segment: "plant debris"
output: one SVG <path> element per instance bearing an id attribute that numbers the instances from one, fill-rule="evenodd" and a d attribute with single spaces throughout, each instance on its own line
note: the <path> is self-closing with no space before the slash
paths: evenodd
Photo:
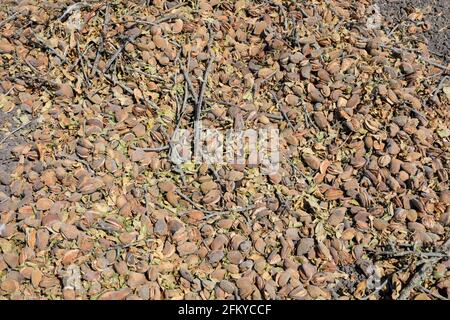
<path id="1" fill-rule="evenodd" d="M 412 39 L 410 29 L 396 28 L 381 18 L 379 28 L 367 23 L 373 1 L 249 1 L 54 1 L 31 0 L 22 2 L 2 1 L 0 20 L 0 299 L 191 299 L 196 300 L 225 299 L 450 299 L 450 194 L 449 187 L 450 141 L 450 66 L 447 58 L 430 50 L 426 43 Z M 174 163 L 169 156 L 175 149 L 172 138 L 180 128 L 192 135 L 194 151 L 200 148 L 200 129 L 279 129 L 280 170 L 265 175 L 261 167 L 242 164 Z M 409 13 L 408 28 L 429 28 L 418 9 Z"/>

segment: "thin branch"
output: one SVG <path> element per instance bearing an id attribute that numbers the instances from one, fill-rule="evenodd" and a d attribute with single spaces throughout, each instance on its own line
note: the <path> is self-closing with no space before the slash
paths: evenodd
<path id="1" fill-rule="evenodd" d="M 377 289 L 373 291 L 373 292 L 362 298 L 360 299 L 363 300 L 368 300 L 370 296 L 371 296 L 378 293 L 381 290 L 385 287 L 388 282 L 388 279 L 386 279 L 380 286 L 376 288 Z"/>
<path id="2" fill-rule="evenodd" d="M 138 149 L 143 151 L 152 152 L 159 152 L 167 150 L 171 147 L 169 146 L 163 146 L 159 147 L 150 147 L 146 148 L 132 147 L 134 149 Z"/>
<path id="3" fill-rule="evenodd" d="M 431 295 L 436 298 L 442 300 L 448 301 L 450 299 L 446 298 L 438 293 L 436 293 L 428 289 L 421 285 L 417 288 L 420 290 Z"/>
<path id="4" fill-rule="evenodd" d="M 90 6 L 88 3 L 84 2 L 78 2 L 69 6 L 64 12 L 58 19 L 62 22 L 63 22 L 68 19 L 68 18 L 72 13 L 75 9 L 76 10 L 80 9 L 84 7 Z"/>
<path id="5" fill-rule="evenodd" d="M 284 111 L 279 105 L 279 101 L 274 91 L 270 91 L 275 101 L 276 106 L 280 111 L 283 116 L 283 117 L 288 124 L 289 127 L 294 131 L 295 131 L 295 129 L 290 120 L 288 116 Z"/>
<path id="6" fill-rule="evenodd" d="M 1 22 L 0 23 L 0 28 L 1 28 L 7 23 L 10 21 L 14 20 L 16 18 L 23 13 L 17 12 L 16 12 L 13 14 L 12 15 Z"/>
<path id="7" fill-rule="evenodd" d="M 201 124 L 201 120 L 200 116 L 203 103 L 203 97 L 206 89 L 208 77 L 211 70 L 213 59 L 215 58 L 211 57 L 210 58 L 204 74 L 203 81 L 199 95 L 194 121 L 194 156 L 197 157 L 199 153 L 200 149 Z"/>
<path id="8" fill-rule="evenodd" d="M 419 270 L 415 273 L 406 286 L 402 289 L 398 298 L 398 300 L 408 300 L 410 296 L 412 290 L 421 284 L 425 279 L 428 274 L 432 271 L 434 263 L 435 263 L 440 259 L 438 258 L 434 258 L 436 259 L 431 259 L 423 264 L 421 266 Z"/>
<path id="9" fill-rule="evenodd" d="M 23 129 L 36 120 L 38 118 L 34 118 L 22 125 L 12 131 L 6 135 L 5 136 L 1 141 L 0 139 L 0 145 L 2 145 L 6 140 L 17 132 Z"/>
<path id="10" fill-rule="evenodd" d="M 139 33 L 134 34 L 125 40 L 119 47 L 113 55 L 108 61 L 105 66 L 103 73 L 106 73 L 118 57 L 124 49 L 128 42 L 132 42 L 140 35 L 140 31 Z"/>
<path id="11" fill-rule="evenodd" d="M 103 27 L 100 37 L 100 42 L 97 51 L 96 55 L 91 72 L 91 75 L 95 75 L 96 73 L 101 54 L 104 52 L 104 43 L 106 39 L 108 29 L 108 25 L 110 20 L 109 4 L 106 4 L 105 13 L 105 15 Z"/>

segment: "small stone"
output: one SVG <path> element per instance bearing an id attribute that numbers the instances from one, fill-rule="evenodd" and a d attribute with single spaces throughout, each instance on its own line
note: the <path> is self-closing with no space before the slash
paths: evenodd
<path id="1" fill-rule="evenodd" d="M 310 263 L 306 263 L 301 265 L 301 269 L 307 278 L 308 279 L 312 278 L 312 277 L 317 271 L 317 267 L 313 265 Z"/>
<path id="2" fill-rule="evenodd" d="M 52 206 L 55 203 L 51 200 L 46 198 L 40 198 L 36 203 L 36 208 L 41 211 L 49 210 Z"/>
<path id="3" fill-rule="evenodd" d="M 315 88 L 314 89 L 313 88 L 309 94 L 309 96 L 312 102 L 316 102 L 320 103 L 324 102 L 324 98 L 320 91 Z"/>
<path id="4" fill-rule="evenodd" d="M 80 232 L 75 225 L 67 224 L 63 223 L 60 228 L 61 232 L 67 239 L 71 240 L 76 239 Z"/>
<path id="5" fill-rule="evenodd" d="M 168 44 L 168 41 L 161 36 L 160 35 L 157 35 L 153 36 L 153 42 L 154 42 L 156 47 L 159 49 L 163 50 L 167 48 Z"/>
<path id="6" fill-rule="evenodd" d="M 387 221 L 380 219 L 376 218 L 378 219 L 374 219 L 373 224 L 375 229 L 381 231 L 382 231 L 388 227 L 389 223 Z"/>
<path id="7" fill-rule="evenodd" d="M 18 290 L 19 288 L 19 283 L 15 280 L 10 279 L 6 279 L 1 283 L 0 288 L 4 291 L 9 292 L 7 293 L 12 293 Z"/>
<path id="8" fill-rule="evenodd" d="M 59 96 L 67 98 L 73 98 L 74 96 L 73 90 L 71 85 L 67 83 L 63 84 L 61 84 L 58 91 L 56 91 L 56 95 Z"/>
<path id="9" fill-rule="evenodd" d="M 191 242 L 186 242 L 182 244 L 177 246 L 177 250 L 180 256 L 184 256 L 188 255 L 193 254 L 198 250 L 198 248 L 196 244 Z"/>
<path id="10" fill-rule="evenodd" d="M 243 179 L 244 177 L 244 173 L 239 171 L 230 171 L 227 176 L 227 179 L 230 181 L 239 181 Z"/>
<path id="11" fill-rule="evenodd" d="M 210 262 L 211 263 L 216 263 L 223 259 L 224 255 L 224 252 L 221 250 L 213 250 L 208 253 L 208 259 Z"/>
<path id="12" fill-rule="evenodd" d="M 414 73 L 415 71 L 414 67 L 409 63 L 405 62 L 403 62 L 400 64 L 400 68 L 403 74 L 404 73 L 405 75 L 409 75 Z"/>
<path id="13" fill-rule="evenodd" d="M 258 21 L 255 25 L 253 34 L 254 33 L 256 35 L 260 35 L 266 28 L 267 27 L 267 23 L 263 20 L 262 21 Z"/>
<path id="14" fill-rule="evenodd" d="M 145 276 L 146 275 L 142 273 L 132 272 L 131 272 L 128 274 L 128 278 L 127 283 L 129 287 L 133 289 L 145 283 L 147 280 Z"/>
<path id="15" fill-rule="evenodd" d="M 336 208 L 338 209 L 334 209 L 332 213 L 328 219 L 328 223 L 333 226 L 336 226 L 343 222 L 345 216 L 346 208 Z"/>
<path id="16" fill-rule="evenodd" d="M 236 288 L 236 287 L 232 282 L 225 280 L 221 280 L 219 284 L 220 288 L 226 292 L 230 294 L 233 294 L 235 292 Z"/>
<path id="17" fill-rule="evenodd" d="M 319 128 L 319 129 L 323 130 L 327 128 L 329 124 L 327 119 L 323 113 L 324 112 L 315 112 L 313 118 L 314 116 L 314 121 Z"/>
<path id="18" fill-rule="evenodd" d="M 282 177 L 280 173 L 276 172 L 275 173 L 271 173 L 267 176 L 269 176 L 269 179 L 273 185 L 274 183 L 275 185 L 280 183 L 282 179 Z"/>
<path id="19" fill-rule="evenodd" d="M 129 288 L 125 288 L 115 291 L 109 291 L 102 294 L 99 298 L 99 300 L 124 300 L 128 295 L 132 293 L 132 290 Z"/>
<path id="20" fill-rule="evenodd" d="M 258 72 L 258 76 L 259 78 L 263 78 L 263 79 L 268 77 L 275 71 L 269 68 L 261 68 Z"/>
<path id="21" fill-rule="evenodd" d="M 9 41 L 5 39 L 1 39 L 0 42 L 0 53 L 12 53 L 14 50 L 14 45 L 12 45 Z"/>
<path id="22" fill-rule="evenodd" d="M 297 255 L 300 256 L 307 254 L 311 249 L 314 245 L 314 239 L 312 238 L 302 238 L 299 242 L 297 249 Z"/>
<path id="23" fill-rule="evenodd" d="M 321 160 L 317 157 L 315 155 L 309 154 L 303 154 L 302 158 L 309 167 L 314 170 L 318 170 L 320 166 Z"/>
<path id="24" fill-rule="evenodd" d="M 10 174 L 9 174 L 2 170 L 0 170 L 0 182 L 1 184 L 6 186 L 10 184 L 11 181 Z"/>
<path id="25" fill-rule="evenodd" d="M 177 18 L 172 26 L 172 32 L 176 34 L 180 33 L 183 29 L 183 20 L 179 19 L 178 20 Z"/>
<path id="26" fill-rule="evenodd" d="M 288 105 L 296 107 L 299 103 L 299 98 L 297 96 L 290 94 L 286 96 L 285 100 Z"/>
<path id="27" fill-rule="evenodd" d="M 155 234 L 162 236 L 167 235 L 168 233 L 168 228 L 167 224 L 164 219 L 158 219 L 154 226 L 154 230 Z"/>
<path id="28" fill-rule="evenodd" d="M 221 195 L 220 191 L 218 190 L 212 190 L 206 194 L 203 198 L 203 203 L 208 204 L 214 204 L 220 201 Z"/>
<path id="29" fill-rule="evenodd" d="M 144 125 L 140 123 L 139 123 L 132 129 L 136 137 L 141 137 L 145 135 L 146 133 L 146 129 Z"/>
<path id="30" fill-rule="evenodd" d="M 241 263 L 243 261 L 243 257 L 241 253 L 238 251 L 232 250 L 234 251 L 229 251 L 227 255 L 228 260 L 232 263 L 237 265 Z"/>

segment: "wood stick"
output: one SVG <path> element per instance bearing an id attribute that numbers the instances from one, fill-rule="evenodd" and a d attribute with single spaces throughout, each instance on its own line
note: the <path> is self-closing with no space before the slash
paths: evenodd
<path id="1" fill-rule="evenodd" d="M 13 14 L 12 15 L 1 22 L 0 23 L 0 28 L 1 28 L 7 23 L 12 20 L 13 20 L 18 17 L 18 16 L 22 14 L 23 13 L 17 12 L 16 12 Z"/>
<path id="2" fill-rule="evenodd" d="M 431 259 L 423 264 L 421 266 L 419 270 L 415 273 L 406 286 L 402 289 L 398 298 L 398 300 L 408 300 L 411 292 L 414 288 L 420 285 L 425 279 L 428 273 L 432 271 L 433 267 L 433 264 L 439 260 L 440 258 Z"/>
<path id="3" fill-rule="evenodd" d="M 275 101 L 276 106 L 280 111 L 283 116 L 283 117 L 288 124 L 289 127 L 294 131 L 295 131 L 295 129 L 286 113 L 285 113 L 279 105 L 279 101 L 274 91 L 270 91 Z"/>
<path id="4" fill-rule="evenodd" d="M 417 288 L 422 291 L 431 295 L 436 298 L 442 300 L 447 301 L 450 299 L 446 298 L 438 293 L 436 293 L 428 289 L 421 285 Z"/>
<path id="5" fill-rule="evenodd" d="M 103 73 L 106 73 L 118 57 L 124 49 L 128 42 L 132 42 L 140 35 L 140 31 L 139 33 L 133 35 L 126 39 L 125 40 L 119 47 L 113 55 L 108 61 L 105 66 Z"/>
<path id="6" fill-rule="evenodd" d="M 203 97 L 206 89 L 208 77 L 211 69 L 214 58 L 210 57 L 203 79 L 203 81 L 199 95 L 197 105 L 194 121 L 194 157 L 198 157 L 200 149 L 201 125 L 201 111 L 203 103 Z"/>
<path id="7" fill-rule="evenodd" d="M 9 133 L 5 135 L 5 137 L 1 140 L 0 141 L 0 145 L 2 145 L 9 137 L 13 135 L 17 132 L 23 129 L 30 124 L 36 120 L 38 118 L 35 118 L 18 127 Z"/>
<path id="8" fill-rule="evenodd" d="M 62 22 L 64 22 L 71 14 L 73 10 L 79 9 L 83 7 L 89 6 L 89 4 L 85 2 L 77 2 L 67 7 L 67 8 L 64 12 L 58 19 Z"/>
<path id="9" fill-rule="evenodd" d="M 108 29 L 108 26 L 110 19 L 109 5 L 107 4 L 106 3 L 104 23 L 100 37 L 100 42 L 97 51 L 96 55 L 91 72 L 91 76 L 94 76 L 96 73 L 101 54 L 104 52 L 104 42 L 105 42 Z"/>

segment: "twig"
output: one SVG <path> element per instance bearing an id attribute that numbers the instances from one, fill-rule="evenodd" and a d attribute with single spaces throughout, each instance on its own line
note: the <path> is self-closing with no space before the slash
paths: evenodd
<path id="1" fill-rule="evenodd" d="M 229 210 L 221 211 L 212 211 L 206 210 L 200 205 L 191 200 L 188 196 L 184 195 L 181 191 L 177 190 L 175 192 L 181 197 L 187 201 L 193 206 L 200 211 L 209 215 L 204 216 L 202 220 L 206 220 L 214 216 L 220 215 L 223 214 L 228 214 L 232 212 L 241 212 L 249 210 L 255 208 L 255 205 L 250 205 L 246 207 L 242 208 L 238 208 Z"/>
<path id="2" fill-rule="evenodd" d="M 175 19 L 184 19 L 184 17 L 177 14 L 173 15 L 170 15 L 161 17 L 155 20 L 154 24 L 159 24 L 163 22 Z"/>
<path id="3" fill-rule="evenodd" d="M 211 103 L 216 103 L 220 105 L 228 106 L 232 107 L 236 107 L 236 104 L 230 102 L 218 100 L 211 99 L 209 98 L 205 98 L 204 100 Z"/>
<path id="4" fill-rule="evenodd" d="M 433 97 L 436 97 L 437 96 L 439 92 L 442 88 L 445 82 L 448 77 L 449 76 L 443 76 L 443 77 L 440 81 L 438 85 L 434 91 L 433 93 Z"/>
<path id="5" fill-rule="evenodd" d="M 187 201 L 196 208 L 201 211 L 207 213 L 211 211 L 204 210 L 202 206 L 198 204 L 191 200 L 188 196 L 184 195 L 181 191 L 176 190 L 175 192 L 181 197 L 185 200 Z"/>
<path id="6" fill-rule="evenodd" d="M 438 257 L 442 258 L 444 257 L 448 257 L 449 255 L 448 253 L 436 252 L 427 252 L 407 251 L 385 251 L 383 252 L 379 252 L 374 254 L 380 256 L 402 257 L 410 255 L 413 255 L 423 257 L 429 257 L 427 258 L 434 257 Z"/>
<path id="7" fill-rule="evenodd" d="M 387 35 L 387 37 L 390 37 L 393 33 L 399 26 L 403 24 L 403 22 L 399 22 L 401 23 L 396 24 L 389 32 Z"/>
<path id="8" fill-rule="evenodd" d="M 136 72 L 140 74 L 144 75 L 152 80 L 160 82 L 164 82 L 165 81 L 162 77 L 155 75 L 153 75 L 147 72 L 141 70 L 128 67 L 125 67 L 125 69 L 132 72 Z"/>
<path id="9" fill-rule="evenodd" d="M 34 118 L 10 132 L 9 134 L 5 135 L 5 137 L 1 140 L 0 141 L 0 145 L 2 145 L 9 137 L 13 135 L 17 132 L 23 129 L 30 124 L 36 120 L 38 118 Z"/>
<path id="10" fill-rule="evenodd" d="M 272 91 L 270 91 L 275 101 L 276 106 L 280 111 L 283 116 L 283 117 L 288 124 L 289 127 L 294 131 L 295 131 L 295 129 L 286 113 L 284 111 L 279 105 L 279 101 L 277 97 L 276 96 L 275 92 L 271 90 Z"/>
<path id="11" fill-rule="evenodd" d="M 174 131 L 175 132 L 179 127 L 181 123 L 181 120 L 185 114 L 188 97 L 188 86 L 187 82 L 185 82 L 184 87 L 184 92 L 182 105 L 181 105 L 177 121 L 176 127 Z"/>
<path id="12" fill-rule="evenodd" d="M 167 14 L 168 13 L 171 11 L 186 5 L 189 3 L 186 2 L 181 2 L 163 11 L 163 14 Z"/>
<path id="13" fill-rule="evenodd" d="M 91 72 L 91 75 L 95 75 L 100 58 L 101 55 L 104 51 L 104 41 L 105 43 L 108 28 L 108 24 L 110 20 L 109 4 L 106 4 L 105 13 L 105 15 L 103 27 L 100 37 L 100 42 L 97 51 L 96 55 Z"/>
<path id="14" fill-rule="evenodd" d="M 4 95 L 4 96 L 8 96 L 15 88 L 14 84 Z"/>
<path id="15" fill-rule="evenodd" d="M 78 2 L 69 6 L 65 11 L 58 19 L 62 22 L 64 22 L 71 14 L 73 10 L 79 9 L 90 5 L 85 2 Z"/>
<path id="16" fill-rule="evenodd" d="M 395 52 L 393 53 L 402 54 L 404 50 L 405 51 L 410 51 L 414 52 L 418 54 L 418 58 L 423 61 L 429 64 L 444 70 L 447 72 L 450 71 L 450 67 L 449 69 L 448 67 L 428 59 L 421 55 L 417 49 L 402 48 L 392 47 L 382 44 L 381 43 L 380 47 Z"/>
<path id="17" fill-rule="evenodd" d="M 201 123 L 201 118 L 200 120 L 201 111 L 203 103 L 203 97 L 206 89 L 208 77 L 211 69 L 212 63 L 214 59 L 213 57 L 210 57 L 209 61 L 204 74 L 203 81 L 199 95 L 197 105 L 194 121 L 194 157 L 196 157 L 199 155 L 200 147 Z"/>
<path id="18" fill-rule="evenodd" d="M 308 126 L 309 126 L 309 122 L 317 131 L 321 131 L 320 130 L 316 125 L 314 122 L 315 121 L 312 121 L 308 111 L 305 104 L 303 104 L 303 106 L 305 117 L 305 121 Z"/>
<path id="19" fill-rule="evenodd" d="M 254 209 L 255 207 L 255 205 L 250 205 L 246 207 L 233 209 L 229 210 L 214 212 L 209 213 L 208 215 L 204 216 L 202 220 L 206 220 L 218 215 L 225 214 L 229 214 L 233 212 L 243 212 Z"/>
<path id="20" fill-rule="evenodd" d="M 89 77 L 88 77 L 85 69 L 85 65 L 84 61 L 87 59 L 83 56 L 85 55 L 81 52 L 78 40 L 77 40 L 76 44 L 77 52 L 80 58 L 80 61 L 82 72 L 88 87 L 92 86 L 91 85 L 91 83 Z"/>
<path id="21" fill-rule="evenodd" d="M 426 58 L 421 55 L 419 55 L 419 59 L 420 59 L 425 62 L 429 64 L 444 70 L 447 72 L 449 72 L 450 70 L 450 68 L 447 67 L 441 64 L 435 62 Z"/>
<path id="22" fill-rule="evenodd" d="M 373 291 L 373 292 L 362 298 L 359 300 L 365 300 L 369 299 L 369 297 L 373 295 L 378 293 L 379 291 L 385 287 L 388 282 L 388 279 L 386 279 L 380 286 L 376 288 L 377 289 Z"/>
<path id="23" fill-rule="evenodd" d="M 46 49 L 56 55 L 63 63 L 67 62 L 66 58 L 60 54 L 53 48 L 45 43 L 45 41 L 41 39 L 32 31 L 33 34 L 37 41 L 31 40 L 35 43 L 39 45 L 41 48 Z"/>
<path id="24" fill-rule="evenodd" d="M 125 40 L 119 47 L 113 55 L 108 61 L 105 66 L 103 73 L 106 73 L 109 69 L 120 54 L 124 49 L 128 42 L 132 42 L 140 35 L 140 31 L 139 33 L 134 34 Z"/>
<path id="25" fill-rule="evenodd" d="M 344 141 L 339 145 L 337 149 L 339 149 L 337 150 L 341 149 L 344 144 L 346 144 L 349 139 L 353 136 L 353 132 L 351 133 L 350 133 Z"/>
<path id="26" fill-rule="evenodd" d="M 432 270 L 433 264 L 439 260 L 439 258 L 434 258 L 436 259 L 431 259 L 421 265 L 420 269 L 416 272 L 410 280 L 408 284 L 402 289 L 398 298 L 398 300 L 408 300 L 409 297 L 412 290 L 423 282 L 428 273 Z"/>
<path id="27" fill-rule="evenodd" d="M 283 116 L 278 115 L 276 114 L 268 113 L 264 113 L 262 114 L 271 119 L 280 121 L 284 119 Z"/>
<path id="28" fill-rule="evenodd" d="M 426 288 L 422 285 L 421 285 L 417 287 L 420 288 L 418 289 L 433 296 L 438 299 L 447 301 L 450 299 L 446 298 L 438 293 L 436 293 Z"/>
<path id="29" fill-rule="evenodd" d="M 84 165 L 90 173 L 95 174 L 95 172 L 92 168 L 88 162 L 73 155 L 70 155 L 63 151 L 63 152 L 58 155 L 56 155 L 56 158 L 63 158 L 76 162 L 78 162 Z"/>
<path id="30" fill-rule="evenodd" d="M 138 244 L 143 241 L 144 241 L 147 246 L 147 242 L 156 242 L 157 240 L 149 236 L 148 236 L 142 239 L 137 240 L 127 244 L 121 244 L 115 245 L 115 246 L 111 248 L 115 250 L 122 249 L 124 249 L 129 247 L 134 246 Z"/>
<path id="31" fill-rule="evenodd" d="M 205 93 L 209 75 L 212 65 L 214 58 L 211 54 L 211 46 L 213 38 L 211 27 L 208 23 L 209 37 L 207 47 L 207 53 L 209 56 L 209 60 L 202 80 L 203 80 L 198 97 L 197 102 L 195 113 L 194 122 L 194 158 L 198 158 L 200 149 L 201 125 L 201 113 L 203 102 L 204 93 Z"/>
<path id="32" fill-rule="evenodd" d="M 122 21 L 122 22 L 138 24 L 154 26 L 156 26 L 163 22 L 175 19 L 179 19 L 184 20 L 186 19 L 182 16 L 178 15 L 170 15 L 172 16 L 167 16 L 159 18 L 154 21 L 140 20 Z"/>
<path id="33" fill-rule="evenodd" d="M 187 183 L 185 174 L 183 170 L 177 165 L 176 167 L 172 168 L 173 171 L 179 174 L 180 174 L 183 185 L 186 186 Z"/>
<path id="34" fill-rule="evenodd" d="M 148 147 L 150 148 L 145 148 L 133 147 L 135 146 L 131 147 L 134 149 L 138 149 L 143 151 L 152 152 L 158 152 L 167 150 L 171 147 L 169 146 L 153 147 L 154 148 Z"/>
<path id="35" fill-rule="evenodd" d="M 181 67 L 182 71 L 186 82 L 187 82 L 189 90 L 190 92 L 196 104 L 198 100 L 198 99 L 197 95 L 195 91 L 192 83 L 190 79 L 188 71 L 189 71 L 190 63 L 190 52 L 188 52 L 187 63 L 187 68 L 185 68 L 182 64 Z"/>
<path id="36" fill-rule="evenodd" d="M 259 82 L 256 82 L 256 80 L 252 90 L 252 98 L 254 99 L 256 95 L 259 91 L 262 85 L 266 82 L 270 80 L 277 72 L 276 70 L 269 75 L 263 79 Z"/>
<path id="37" fill-rule="evenodd" d="M 425 115 L 424 115 L 415 109 L 404 104 L 403 103 L 402 107 L 409 110 L 410 111 L 414 114 L 416 115 L 416 116 L 424 126 L 425 125 L 428 123 L 428 120 Z"/>
<path id="38" fill-rule="evenodd" d="M 13 20 L 20 15 L 22 14 L 20 12 L 16 12 L 13 14 L 12 15 L 1 22 L 0 23 L 0 28 L 1 28 L 7 23 L 12 20 Z"/>

